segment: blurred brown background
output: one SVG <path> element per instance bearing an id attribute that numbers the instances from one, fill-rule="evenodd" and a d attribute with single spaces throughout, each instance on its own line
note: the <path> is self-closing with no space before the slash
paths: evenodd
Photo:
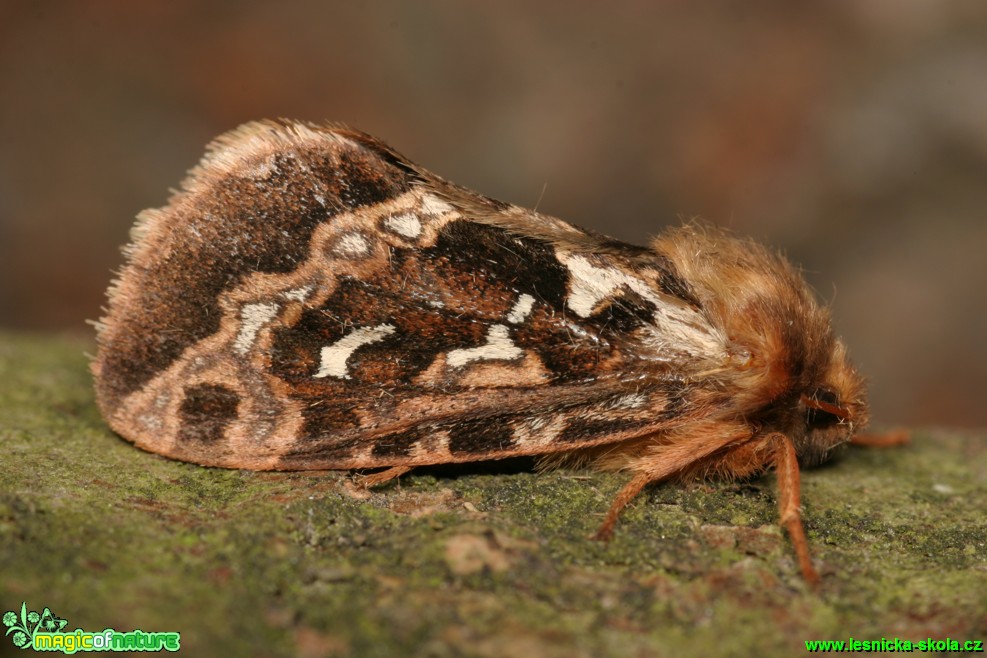
<path id="1" fill-rule="evenodd" d="M 474 189 L 637 243 L 681 217 L 701 216 L 786 250 L 833 307 L 836 324 L 871 383 L 876 420 L 892 424 L 987 425 L 987 294 L 987 3 L 928 0 L 568 3 L 564 2 L 255 2 L 4 1 L 0 8 L 0 329 L 90 331 L 82 320 L 95 317 L 132 219 L 142 208 L 161 205 L 212 137 L 247 120 L 268 117 L 343 121 L 380 136 L 423 166 Z"/>

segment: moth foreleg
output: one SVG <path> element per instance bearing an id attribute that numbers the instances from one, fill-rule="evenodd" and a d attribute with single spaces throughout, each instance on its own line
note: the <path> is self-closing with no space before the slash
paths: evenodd
<path id="1" fill-rule="evenodd" d="M 853 445 L 864 447 L 875 447 L 879 448 L 888 447 L 893 447 L 908 444 L 910 440 L 909 431 L 899 428 L 888 432 L 884 434 L 860 434 L 854 435 L 849 441 Z"/>
<path id="2" fill-rule="evenodd" d="M 776 433 L 767 438 L 766 442 L 771 444 L 774 449 L 775 468 L 779 491 L 778 500 L 781 524 L 786 528 L 796 553 L 805 580 L 812 586 L 818 585 L 820 578 L 812 563 L 807 540 L 801 518 L 800 503 L 800 472 L 795 448 L 790 438 L 784 434 Z"/>

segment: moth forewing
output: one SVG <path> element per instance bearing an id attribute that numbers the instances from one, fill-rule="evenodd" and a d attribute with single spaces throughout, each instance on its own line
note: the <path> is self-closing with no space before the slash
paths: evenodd
<path id="1" fill-rule="evenodd" d="M 99 351 L 93 363 L 98 404 L 112 429 L 142 448 L 178 459 L 233 468 L 272 469 L 383 468 L 379 482 L 421 465 L 494 459 L 518 455 L 581 459 L 598 468 L 630 471 L 633 478 L 615 500 L 598 534 L 609 535 L 623 507 L 651 482 L 682 474 L 748 477 L 773 467 L 779 471 L 781 519 L 792 537 L 806 580 L 816 581 L 798 511 L 798 457 L 824 458 L 867 420 L 864 387 L 803 278 L 782 258 L 749 241 L 694 226 L 665 231 L 649 248 L 628 245 L 454 185 L 406 160 L 374 137 L 338 126 L 266 121 L 251 123 L 219 138 L 165 208 L 141 213 L 121 276 L 110 285 L 107 315 L 97 324 Z"/>

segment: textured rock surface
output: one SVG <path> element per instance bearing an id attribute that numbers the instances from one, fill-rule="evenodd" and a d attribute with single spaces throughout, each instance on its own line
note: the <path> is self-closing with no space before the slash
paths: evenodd
<path id="1" fill-rule="evenodd" d="M 773 476 L 749 483 L 654 487 L 626 513 L 611 544 L 588 540 L 624 477 L 566 470 L 537 475 L 525 463 L 509 463 L 486 469 L 441 469 L 415 474 L 370 495 L 354 487 L 346 473 L 256 473 L 211 469 L 166 460 L 137 450 L 108 431 L 94 405 L 86 357 L 90 344 L 65 338 L 0 335 L 0 609 L 50 609 L 70 621 L 67 629 L 181 631 L 182 648 L 192 655 L 314 656 L 331 655 L 622 656 L 799 655 L 807 639 L 987 638 L 987 443 L 981 434 L 916 430 L 912 446 L 890 450 L 853 450 L 835 464 L 803 474 L 803 494 L 807 531 L 824 583 L 818 592 L 807 591 L 776 518 Z M 13 649 L 7 637 L 0 653 Z"/>

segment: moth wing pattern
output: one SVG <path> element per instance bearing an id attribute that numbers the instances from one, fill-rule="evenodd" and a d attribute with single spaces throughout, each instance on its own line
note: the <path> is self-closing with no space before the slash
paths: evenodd
<path id="1" fill-rule="evenodd" d="M 203 464 L 256 469 L 353 468 L 418 465 L 557 453 L 646 438 L 701 416 L 711 402 L 702 387 L 686 384 L 691 374 L 720 369 L 724 340 L 669 262 L 647 249 L 635 250 L 538 213 L 498 202 L 456 186 L 412 164 L 370 136 L 342 127 L 259 121 L 219 138 L 166 207 L 141 214 L 123 273 L 111 289 L 108 315 L 99 323 L 99 353 L 94 365 L 99 403 L 114 430 L 149 451 Z"/>

